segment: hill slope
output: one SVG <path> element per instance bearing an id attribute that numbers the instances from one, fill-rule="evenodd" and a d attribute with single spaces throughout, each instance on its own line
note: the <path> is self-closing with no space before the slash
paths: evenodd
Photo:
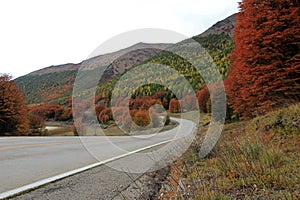
<path id="1" fill-rule="evenodd" d="M 51 66 L 40 70 L 35 71 L 27 75 L 14 79 L 19 88 L 24 91 L 25 98 L 29 104 L 52 103 L 57 103 L 64 104 L 69 98 L 72 92 L 73 85 L 77 71 L 80 67 L 81 63 L 76 64 L 67 64 L 55 66 Z M 133 65 L 137 64 L 144 61 L 160 52 L 160 49 L 164 49 L 171 44 L 153 44 L 139 43 L 133 46 L 120 50 L 116 52 L 98 56 L 84 61 L 86 63 L 88 63 L 88 67 L 91 71 L 97 66 L 109 66 L 102 77 L 101 82 L 104 82 L 122 73 Z M 109 60 L 116 59 L 113 63 L 109 65 Z M 138 50 L 131 51 L 136 48 Z"/>
<path id="2" fill-rule="evenodd" d="M 178 170 L 184 168 L 184 185 L 191 185 L 191 190 L 175 191 L 163 191 L 166 195 L 163 197 L 168 198 L 182 194 L 188 196 L 192 196 L 196 199 L 299 199 L 299 187 L 300 159 L 299 155 L 300 147 L 300 118 L 299 114 L 300 110 L 300 103 L 279 110 L 273 111 L 249 121 L 242 121 L 226 124 L 219 141 L 210 155 L 203 159 L 199 160 L 198 156 L 203 139 L 203 135 L 206 131 L 206 127 L 201 127 L 196 139 L 189 151 L 185 154 L 184 159 L 185 164 L 174 166 Z M 168 179 L 172 180 L 175 178 L 171 177 Z M 199 186 L 194 184 L 199 182 Z"/>
<path id="3" fill-rule="evenodd" d="M 69 101 L 72 91 L 73 85 L 76 75 L 78 69 L 82 63 L 74 64 L 69 63 L 64 65 L 52 66 L 36 71 L 24 76 L 15 79 L 16 84 L 23 90 L 28 103 L 30 104 L 53 103 L 65 104 Z M 106 84 L 123 73 L 131 67 L 143 62 L 151 58 L 148 62 L 156 61 L 168 64 L 172 62 L 173 56 L 166 56 L 162 57 L 158 55 L 161 49 L 167 48 L 170 44 L 151 44 L 139 43 L 125 49 L 120 50 L 116 52 L 98 56 L 85 61 L 83 62 L 88 63 L 88 68 L 92 70 L 96 66 L 105 66 L 110 65 L 99 82 L 104 87 L 108 85 L 112 86 L 112 83 Z M 193 39 L 199 42 L 205 48 L 206 48 L 224 77 L 228 76 L 229 62 L 228 63 L 229 54 L 233 47 L 232 35 L 235 24 L 236 24 L 235 15 L 233 15 L 219 22 L 200 35 L 193 37 Z M 189 70 L 189 64 L 179 59 L 175 61 L 174 68 L 185 75 L 184 73 Z M 201 88 L 202 84 L 197 84 L 202 81 L 198 79 L 199 75 L 194 76 L 194 74 L 186 74 L 187 75 L 193 77 L 192 84 L 197 89 Z M 115 61 L 109 65 L 109 60 L 113 59 L 115 59 Z M 132 51 L 132 50 L 138 48 L 138 50 Z"/>
<path id="4" fill-rule="evenodd" d="M 229 56 L 234 46 L 234 42 L 228 34 L 222 33 L 220 34 L 210 34 L 206 36 L 196 36 L 192 38 L 195 41 L 199 42 L 211 57 L 218 69 L 223 79 L 227 77 L 229 73 Z M 160 64 L 168 66 L 174 69 L 182 75 L 183 75 L 196 92 L 204 87 L 205 83 L 199 71 L 189 62 L 178 55 L 167 52 L 163 52 L 143 62 L 143 64 Z M 169 102 L 174 96 L 172 91 L 155 84 L 151 84 L 138 88 L 135 92 L 134 96 L 152 96 L 159 92 L 163 91 L 167 92 L 168 100 Z M 98 94 L 102 94 L 99 96 L 105 98 L 111 96 L 116 83 L 123 74 L 100 84 L 97 89 Z M 205 59 L 202 59 L 200 52 L 196 51 L 191 52 L 188 48 L 181 53 L 186 54 L 194 54 L 194 64 L 203 69 L 202 73 L 204 72 L 210 74 L 212 73 L 211 62 L 205 63 Z M 129 81 L 134 85 L 142 80 L 146 80 L 149 79 L 149 74 L 141 72 L 141 73 L 130 75 Z M 179 77 L 166 77 L 163 71 L 160 71 L 159 77 L 164 77 L 162 81 L 165 85 L 169 85 Z M 178 84 L 180 92 L 179 94 L 187 94 L 189 89 L 183 84 Z M 125 91 L 130 91 L 131 85 L 124 84 L 121 89 Z M 184 44 L 190 41 L 186 40 L 182 41 Z M 132 67 L 139 67 L 139 64 Z"/>

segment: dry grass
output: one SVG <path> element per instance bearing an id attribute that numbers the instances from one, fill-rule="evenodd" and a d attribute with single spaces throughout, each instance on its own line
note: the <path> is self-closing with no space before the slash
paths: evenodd
<path id="1" fill-rule="evenodd" d="M 104 133 L 104 135 L 109 136 L 123 136 L 125 135 L 124 131 L 120 129 L 117 125 L 113 125 L 115 126 L 112 126 L 106 129 L 103 129 Z"/>
<path id="2" fill-rule="evenodd" d="M 300 160 L 299 156 L 300 150 L 300 103 L 284 109 L 272 112 L 265 116 L 259 117 L 247 122 L 238 122 L 230 124 L 226 124 L 222 136 L 217 145 L 208 157 L 202 160 L 198 159 L 199 148 L 200 144 L 194 144 L 192 148 L 185 154 L 184 174 L 185 184 L 184 191 L 180 192 L 182 199 L 300 199 Z M 198 142 L 201 141 L 200 135 Z"/>
<path id="3" fill-rule="evenodd" d="M 211 118 L 210 114 L 204 113 L 200 113 L 200 114 L 199 116 L 199 111 L 189 111 L 191 112 L 181 113 L 172 113 L 168 112 L 168 115 L 171 117 L 177 118 L 181 118 L 193 121 L 198 124 L 199 123 L 198 119 L 199 117 L 200 121 L 205 122 L 203 123 L 209 122 Z"/>
<path id="4" fill-rule="evenodd" d="M 47 134 L 45 135 L 50 136 L 74 136 L 74 134 L 71 129 L 71 127 L 67 126 L 62 126 L 51 130 L 47 130 Z"/>

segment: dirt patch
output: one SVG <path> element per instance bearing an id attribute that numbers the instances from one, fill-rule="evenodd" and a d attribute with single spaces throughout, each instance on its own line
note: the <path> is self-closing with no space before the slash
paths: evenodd
<path id="1" fill-rule="evenodd" d="M 132 182 L 128 187 L 124 188 L 113 198 L 114 200 L 123 199 L 147 200 L 152 200 L 160 198 L 159 197 L 159 192 L 161 189 L 170 171 L 170 167 L 166 167 L 164 168 L 154 172 L 148 172 L 142 175 L 135 179 L 128 174 L 128 175 L 132 181 Z"/>

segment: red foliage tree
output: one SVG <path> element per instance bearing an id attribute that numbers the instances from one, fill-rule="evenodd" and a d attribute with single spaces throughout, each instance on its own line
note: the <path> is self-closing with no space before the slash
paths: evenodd
<path id="1" fill-rule="evenodd" d="M 151 121 L 150 117 L 147 111 L 143 110 L 140 110 L 136 112 L 134 116 L 134 122 L 139 126 L 147 126 Z"/>
<path id="2" fill-rule="evenodd" d="M 109 120 L 109 116 L 106 114 L 101 114 L 99 117 L 99 121 L 102 123 L 107 123 Z"/>
<path id="3" fill-rule="evenodd" d="M 205 113 L 209 112 L 208 111 L 207 104 L 208 106 L 208 101 L 210 101 L 210 94 L 206 85 L 205 87 L 197 92 L 197 96 L 199 105 L 200 112 Z"/>
<path id="4" fill-rule="evenodd" d="M 231 60 L 231 68 L 229 77 L 226 81 L 226 86 L 228 97 L 228 104 L 233 108 L 234 112 L 240 114 L 241 118 L 250 118 L 264 113 L 276 107 L 300 100 L 300 58 L 299 54 L 300 26 L 300 10 L 297 1 L 287 0 L 259 1 L 261 0 L 243 0 L 240 4 L 240 11 L 237 15 L 238 23 L 235 30 L 235 40 L 236 46 L 232 53 Z"/>
<path id="5" fill-rule="evenodd" d="M 95 110 L 96 114 L 99 115 L 105 108 L 106 110 L 106 106 L 102 103 L 98 105 L 96 105 Z"/>
<path id="6" fill-rule="evenodd" d="M 60 108 L 55 111 L 55 120 L 60 121 L 64 121 L 71 120 L 72 118 L 72 109 L 70 108 L 66 108 L 61 106 L 61 108 Z"/>
<path id="7" fill-rule="evenodd" d="M 168 109 L 169 107 L 169 102 L 167 98 L 167 93 L 165 91 L 162 91 L 155 93 L 153 96 L 154 99 L 156 99 L 160 100 L 161 103 L 165 109 Z"/>
<path id="8" fill-rule="evenodd" d="M 99 114 L 98 119 L 101 123 L 107 123 L 108 121 L 113 119 L 111 108 L 106 108 Z"/>
<path id="9" fill-rule="evenodd" d="M 64 121 L 71 120 L 73 116 L 72 115 L 72 110 L 71 108 L 62 106 L 57 104 L 41 104 L 43 105 L 32 106 L 28 109 L 31 114 L 39 116 L 46 120 L 51 119 L 53 119 L 59 121 Z"/>
<path id="10" fill-rule="evenodd" d="M 30 132 L 29 130 L 29 135 L 43 135 L 47 133 L 47 130 L 43 129 L 45 128 L 45 119 L 39 115 L 38 115 L 34 113 L 29 112 L 28 117 L 29 122 L 29 126 Z"/>
<path id="11" fill-rule="evenodd" d="M 32 129 L 36 129 L 43 128 L 45 125 L 45 121 L 43 117 L 42 119 L 42 117 L 38 115 L 33 113 L 29 113 L 28 115 L 29 123 L 29 128 Z"/>
<path id="12" fill-rule="evenodd" d="M 7 75 L 1 75 L 0 78 L 0 135 L 10 134 L 17 135 L 21 135 L 28 132 L 29 126 L 26 103 L 22 93 L 17 87 L 11 79 L 11 77 Z"/>
<path id="13" fill-rule="evenodd" d="M 173 100 L 172 98 L 169 104 L 169 111 L 172 113 L 179 113 L 181 110 L 179 101 L 177 99 L 173 98 Z"/>

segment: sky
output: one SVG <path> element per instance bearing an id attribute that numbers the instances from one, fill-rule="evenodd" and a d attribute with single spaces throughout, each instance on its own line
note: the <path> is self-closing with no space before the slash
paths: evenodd
<path id="1" fill-rule="evenodd" d="M 149 1 L 141 0 L 69 0 L 47 0 L 43 1 L 39 0 L 5 0 L 7 1 L 0 1 L 0 52 L 1 59 L 0 66 L 0 73 L 9 73 L 15 78 L 48 66 L 69 63 L 78 63 L 87 58 L 90 53 L 105 41 L 121 33 L 137 29 L 146 28 L 160 28 L 174 31 L 189 37 L 200 34 L 217 22 L 224 19 L 234 13 L 238 12 L 238 0 L 153 0 Z M 160 42 L 178 42 L 171 39 L 167 41 Z M 140 41 L 143 42 L 152 42 L 150 41 Z"/>

